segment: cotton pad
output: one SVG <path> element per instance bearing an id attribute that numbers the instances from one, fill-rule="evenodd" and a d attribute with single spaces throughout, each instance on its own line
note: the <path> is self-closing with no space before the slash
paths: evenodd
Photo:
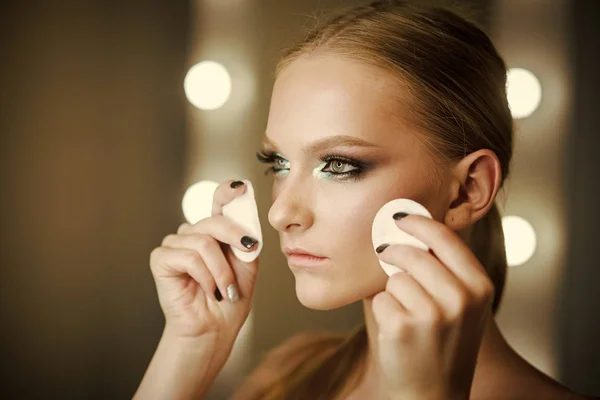
<path id="1" fill-rule="evenodd" d="M 399 198 L 401 199 L 395 199 L 387 203 L 379 210 L 374 219 L 372 227 L 372 242 L 375 249 L 382 244 L 398 244 L 411 245 L 428 251 L 429 247 L 419 240 L 400 229 L 393 218 L 393 215 L 398 212 L 402 212 L 415 215 L 421 215 L 429 218 L 433 218 L 426 208 L 413 200 Z M 379 260 L 381 266 L 388 276 L 398 272 L 403 272 L 400 268 Z"/>
<path id="2" fill-rule="evenodd" d="M 263 245 L 262 234 L 256 201 L 255 200 L 253 186 L 249 180 L 243 180 L 246 186 L 246 191 L 227 204 L 222 207 L 223 215 L 231 219 L 245 229 L 252 238 L 259 240 L 256 249 L 250 252 L 245 252 L 230 245 L 235 256 L 239 259 L 245 262 L 251 262 L 255 260 L 261 252 Z"/>

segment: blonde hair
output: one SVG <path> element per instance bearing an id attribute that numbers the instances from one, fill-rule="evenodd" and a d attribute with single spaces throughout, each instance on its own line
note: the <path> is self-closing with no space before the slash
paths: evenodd
<path id="1" fill-rule="evenodd" d="M 318 53 L 336 55 L 390 72 L 410 95 L 408 104 L 402 104 L 402 119 L 426 133 L 424 142 L 433 158 L 443 162 L 459 160 L 478 149 L 491 149 L 500 161 L 503 180 L 508 176 L 513 144 L 513 123 L 506 97 L 506 66 L 487 35 L 475 24 L 449 10 L 439 7 L 408 4 L 403 1 L 375 1 L 368 5 L 353 8 L 312 29 L 303 41 L 286 50 L 276 68 L 276 75 L 300 56 Z M 236 399 L 343 399 L 357 385 L 364 370 L 363 366 L 368 344 L 365 326 L 346 337 L 329 334 L 304 334 L 289 340 L 267 356 L 264 363 L 247 380 L 237 393 Z M 507 268 L 500 214 L 495 203 L 490 211 L 472 226 L 468 244 L 485 268 L 495 286 L 493 313 L 497 311 L 502 296 Z"/>

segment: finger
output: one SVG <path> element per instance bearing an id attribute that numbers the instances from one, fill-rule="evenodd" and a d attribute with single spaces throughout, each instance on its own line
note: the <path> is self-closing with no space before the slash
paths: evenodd
<path id="1" fill-rule="evenodd" d="M 235 198 L 245 192 L 247 188 L 245 184 L 241 181 L 237 180 L 228 180 L 230 181 L 223 182 L 218 186 L 214 193 L 212 206 L 211 215 L 218 215 L 222 214 L 222 210 L 223 206 L 231 202 Z"/>
<path id="2" fill-rule="evenodd" d="M 161 277 L 174 277 L 187 275 L 199 284 L 207 296 L 216 300 L 214 293 L 216 286 L 212 276 L 199 253 L 188 248 L 174 248 L 162 246 L 152 250 L 150 264 L 154 276 L 158 278 Z"/>
<path id="3" fill-rule="evenodd" d="M 436 257 L 456 276 L 471 288 L 477 288 L 486 283 L 487 275 L 486 271 L 472 252 L 460 237 L 453 231 L 445 225 L 439 222 L 429 218 L 417 215 L 409 215 L 396 222 L 399 228 L 418 239 L 427 245 Z"/>
<path id="4" fill-rule="evenodd" d="M 434 256 L 430 253 L 414 246 L 393 244 L 387 247 L 378 256 L 382 261 L 398 267 L 407 272 L 411 275 L 448 315 L 453 315 L 459 312 L 466 306 L 467 300 L 467 289 L 459 279 Z"/>
<path id="5" fill-rule="evenodd" d="M 231 267 L 225 258 L 218 242 L 213 238 L 209 236 L 200 234 L 191 234 L 187 235 L 168 235 L 163 241 L 163 246 L 182 249 L 192 249 L 200 255 L 204 263 L 220 292 L 224 296 L 232 291 L 229 288 L 233 285 L 235 288 L 235 278 Z M 239 299 L 239 293 L 236 286 L 235 290 Z"/>
<path id="6" fill-rule="evenodd" d="M 440 310 L 436 302 L 430 294 L 408 273 L 402 272 L 398 272 L 390 277 L 386 285 L 386 291 L 392 295 L 413 317 L 419 320 L 423 319 L 429 321 L 439 319 Z"/>
<path id="7" fill-rule="evenodd" d="M 372 302 L 372 308 L 374 317 L 378 326 L 379 339 L 395 339 L 402 335 L 407 328 L 409 319 L 408 311 L 398 301 L 392 294 L 386 291 L 382 291 L 374 296 Z"/>
<path id="8" fill-rule="evenodd" d="M 249 235 L 244 229 L 229 218 L 222 215 L 216 215 L 203 219 L 193 225 L 182 224 L 178 230 L 178 234 L 201 234 L 211 236 L 220 242 L 229 244 L 243 251 L 249 252 L 256 247 L 258 240 Z"/>
<path id="9" fill-rule="evenodd" d="M 178 227 L 177 232 L 179 234 L 183 232 L 183 230 L 187 229 L 192 226 L 188 223 L 183 223 Z"/>

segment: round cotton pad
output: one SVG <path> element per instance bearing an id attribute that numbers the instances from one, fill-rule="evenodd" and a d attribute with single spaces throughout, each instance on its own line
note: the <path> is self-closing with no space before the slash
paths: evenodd
<path id="1" fill-rule="evenodd" d="M 400 244 L 411 245 L 425 250 L 429 250 L 428 246 L 414 237 L 403 231 L 396 225 L 396 221 L 393 219 L 393 215 L 398 212 L 404 212 L 408 214 L 414 214 L 432 218 L 432 216 L 424 206 L 410 199 L 395 199 L 385 204 L 378 212 L 373 220 L 372 231 L 372 242 L 375 249 L 382 244 Z M 388 276 L 398 272 L 403 272 L 400 268 L 379 260 L 381 266 Z"/>
<path id="2" fill-rule="evenodd" d="M 239 259 L 245 262 L 250 262 L 256 259 L 262 250 L 263 244 L 261 228 L 258 213 L 257 205 L 255 200 L 253 186 L 249 180 L 243 180 L 247 188 L 243 194 L 237 197 L 229 203 L 223 206 L 223 215 L 228 217 L 241 226 L 248 232 L 250 236 L 258 241 L 256 249 L 250 252 L 245 252 L 240 250 L 233 246 L 230 246 L 235 256 Z"/>

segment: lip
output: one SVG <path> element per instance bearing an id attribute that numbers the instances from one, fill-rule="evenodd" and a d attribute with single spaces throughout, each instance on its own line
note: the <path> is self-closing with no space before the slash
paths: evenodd
<path id="1" fill-rule="evenodd" d="M 287 258 L 289 266 L 299 267 L 303 267 L 312 268 L 317 267 L 323 264 L 328 259 L 323 257 L 317 257 L 309 255 L 301 254 L 290 254 Z"/>
<path id="2" fill-rule="evenodd" d="M 283 250 L 283 252 L 288 256 L 308 256 L 316 258 L 327 258 L 323 256 L 322 256 L 318 254 L 311 253 L 311 252 L 305 249 L 298 247 L 291 248 L 286 246 Z"/>
<path id="3" fill-rule="evenodd" d="M 313 254 L 306 250 L 301 248 L 285 248 L 284 252 L 288 260 L 288 264 L 295 266 L 302 267 L 314 267 L 322 264 L 329 258 L 318 255 Z"/>

